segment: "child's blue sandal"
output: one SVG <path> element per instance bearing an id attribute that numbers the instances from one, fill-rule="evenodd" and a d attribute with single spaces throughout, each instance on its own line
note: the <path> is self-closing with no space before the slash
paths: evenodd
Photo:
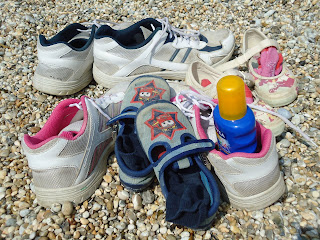
<path id="1" fill-rule="evenodd" d="M 122 183 L 126 188 L 136 191 L 141 191 L 150 185 L 154 177 L 154 173 L 153 168 L 139 143 L 138 139 L 134 130 L 135 117 L 137 112 L 140 107 L 149 102 L 163 99 L 168 100 L 170 99 L 170 88 L 166 81 L 160 77 L 150 76 L 142 76 L 133 80 L 128 87 L 126 91 L 119 115 L 109 121 L 108 124 L 111 124 L 119 120 L 119 130 L 115 145 L 115 152 L 119 168 L 119 176 Z"/>
<path id="2" fill-rule="evenodd" d="M 166 199 L 166 220 L 195 229 L 205 229 L 211 226 L 216 211 L 217 211 L 220 201 L 220 195 L 217 184 L 212 174 L 201 161 L 200 154 L 204 152 L 208 152 L 214 148 L 214 144 L 210 139 L 197 140 L 190 122 L 176 106 L 169 102 L 160 100 L 147 104 L 140 108 L 136 116 L 135 125 L 137 136 L 143 149 L 151 163 L 160 184 L 163 194 Z"/>

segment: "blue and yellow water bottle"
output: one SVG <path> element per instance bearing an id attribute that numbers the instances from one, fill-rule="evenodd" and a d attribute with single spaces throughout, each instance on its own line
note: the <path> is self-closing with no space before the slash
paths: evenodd
<path id="1" fill-rule="evenodd" d="M 218 146 L 220 151 L 226 154 L 237 152 L 254 153 L 257 148 L 257 143 L 256 124 L 254 115 L 251 109 L 247 106 L 245 96 L 245 86 L 243 80 L 237 76 L 225 76 L 218 81 L 217 85 L 218 101 L 218 105 L 214 110 L 213 114 L 218 142 Z"/>

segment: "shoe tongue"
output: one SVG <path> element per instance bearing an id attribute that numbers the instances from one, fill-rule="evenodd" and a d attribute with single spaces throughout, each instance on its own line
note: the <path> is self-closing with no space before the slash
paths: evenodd
<path id="1" fill-rule="evenodd" d="M 142 26 L 140 26 L 140 28 L 143 34 L 144 38 L 145 39 L 146 39 L 151 35 L 153 31 L 149 30 L 149 29 Z M 152 24 L 151 26 L 153 26 Z"/>
<path id="2" fill-rule="evenodd" d="M 76 121 L 74 122 L 62 129 L 58 135 L 60 137 L 70 137 L 70 136 L 72 137 L 77 134 L 80 130 L 83 124 L 83 120 L 79 120 L 81 121 Z"/>
<path id="3" fill-rule="evenodd" d="M 277 49 L 274 47 L 270 47 L 265 49 L 261 52 L 260 61 L 261 67 L 261 71 L 260 75 L 261 75 L 265 77 L 271 77 L 275 76 L 275 73 L 276 69 L 279 59 L 279 55 Z"/>

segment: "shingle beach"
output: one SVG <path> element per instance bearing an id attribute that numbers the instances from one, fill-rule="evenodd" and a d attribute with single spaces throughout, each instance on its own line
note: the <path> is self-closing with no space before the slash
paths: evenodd
<path id="1" fill-rule="evenodd" d="M 24 134 L 35 134 L 42 128 L 56 105 L 62 100 L 68 98 L 79 98 L 83 95 L 95 98 L 102 96 L 107 90 L 93 81 L 88 87 L 74 95 L 63 97 L 52 96 L 38 91 L 32 87 L 33 74 L 38 63 L 37 52 L 37 36 L 42 34 L 49 38 L 69 24 L 76 22 L 91 22 L 95 19 L 101 19 L 117 22 L 136 22 L 147 17 L 158 18 L 168 17 L 172 25 L 179 28 L 208 29 L 230 28 L 236 38 L 236 46 L 233 57 L 239 56 L 243 33 L 248 29 L 254 27 L 261 29 L 269 38 L 277 40 L 284 59 L 297 78 L 299 88 L 298 97 L 293 103 L 284 107 L 292 122 L 309 135 L 320 146 L 320 77 L 319 73 L 320 33 L 320 1 L 316 0 L 222 1 L 208 0 L 178 1 L 170 0 L 142 0 L 84 1 L 80 0 L 58 1 L 17 1 L 0 1 L 1 16 L 0 21 L 0 137 L 0 239 L 131 239 L 184 239 L 258 239 L 320 239 L 320 148 L 314 148 L 292 129 L 287 126 L 281 136 L 276 137 L 280 168 L 283 173 L 287 189 L 286 194 L 271 206 L 259 211 L 247 211 L 233 208 L 227 202 L 222 202 L 212 227 L 206 231 L 196 231 L 165 221 L 166 205 L 157 180 L 146 190 L 140 193 L 130 191 L 121 185 L 115 156 L 110 157 L 108 169 L 101 184 L 92 197 L 76 206 L 69 202 L 52 205 L 50 209 L 42 208 L 37 202 L 31 172 L 21 146 L 21 140 Z"/>

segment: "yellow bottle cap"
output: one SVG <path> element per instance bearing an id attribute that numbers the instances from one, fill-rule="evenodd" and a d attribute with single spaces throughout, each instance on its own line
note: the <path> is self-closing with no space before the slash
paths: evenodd
<path id="1" fill-rule="evenodd" d="M 231 75 L 232 76 L 226 76 L 222 78 L 218 81 L 217 86 L 218 99 L 219 103 L 218 103 L 220 115 L 223 119 L 228 120 L 236 120 L 240 119 L 245 116 L 247 108 L 245 96 L 245 88 L 243 80 L 240 77 Z"/>

